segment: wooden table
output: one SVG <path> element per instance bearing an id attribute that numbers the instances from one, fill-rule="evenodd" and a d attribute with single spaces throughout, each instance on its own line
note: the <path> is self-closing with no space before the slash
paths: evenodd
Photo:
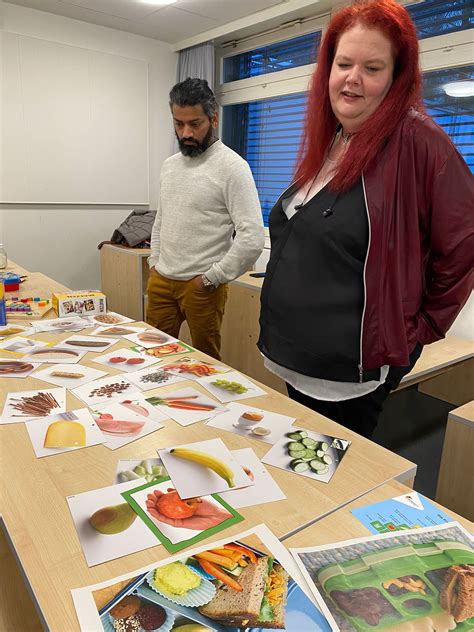
<path id="1" fill-rule="evenodd" d="M 352 515 L 351 510 L 408 493 L 410 489 L 396 481 L 390 481 L 367 494 L 363 497 L 332 513 L 321 520 L 288 538 L 284 538 L 283 542 L 286 547 L 306 547 L 323 545 L 359 537 L 364 537 L 372 534 Z M 468 520 L 443 507 L 438 505 L 448 514 L 470 531 L 474 532 L 474 524 Z"/>
<path id="2" fill-rule="evenodd" d="M 230 449 L 250 446 L 260 458 L 269 450 L 269 445 L 215 429 L 202 423 L 184 427 L 168 419 L 165 428 L 112 452 L 102 445 L 40 459 L 36 459 L 24 423 L 1 425 L 3 496 L 1 505 L 4 523 L 48 628 L 61 632 L 77 630 L 78 626 L 69 589 L 105 580 L 162 559 L 168 555 L 163 546 L 157 546 L 89 569 L 86 564 L 65 497 L 112 484 L 117 461 L 124 458 L 145 458 L 155 455 L 158 448 L 174 444 L 221 437 Z M 353 443 L 340 468 L 329 484 L 320 483 L 271 467 L 271 473 L 288 498 L 275 503 L 241 509 L 245 521 L 225 531 L 229 536 L 262 522 L 266 523 L 279 538 L 287 537 L 387 481 L 397 479 L 411 483 L 416 470 L 415 465 L 294 402 L 267 387 L 268 395 L 246 400 L 245 402 L 301 419 L 296 425 L 328 434 L 351 439 Z M 7 392 L 31 390 L 44 387 L 45 383 L 31 376 L 24 379 L 2 379 L 0 391 L 0 405 L 2 409 Z M 69 334 L 40 333 L 35 337 L 56 342 L 66 338 Z M 68 392 L 67 407 L 70 411 L 85 405 Z M 98 368 L 88 353 L 80 363 Z M 161 389 L 171 391 L 181 388 L 182 383 Z M 119 346 L 131 346 L 128 341 L 120 341 Z M 59 285 L 48 279 L 55 289 Z M 195 352 L 196 357 L 205 358 L 202 354 Z M 109 374 L 120 373 L 112 369 Z"/>

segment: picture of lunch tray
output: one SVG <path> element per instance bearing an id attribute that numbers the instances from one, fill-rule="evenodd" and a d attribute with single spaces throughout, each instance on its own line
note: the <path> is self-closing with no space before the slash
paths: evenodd
<path id="1" fill-rule="evenodd" d="M 472 598 L 474 587 L 474 555 L 471 547 L 460 542 L 444 540 L 435 540 L 429 543 L 400 545 L 361 555 L 352 560 L 326 566 L 317 573 L 317 578 L 330 600 L 342 615 L 357 631 L 364 632 L 375 629 L 379 630 L 406 623 L 425 617 L 447 614 L 454 618 L 456 630 L 468 632 L 474 630 L 474 604 Z"/>

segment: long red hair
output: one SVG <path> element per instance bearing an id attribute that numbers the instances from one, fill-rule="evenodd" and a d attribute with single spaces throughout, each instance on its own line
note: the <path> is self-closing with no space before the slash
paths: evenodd
<path id="1" fill-rule="evenodd" d="M 316 69 L 312 77 L 307 106 L 305 130 L 302 141 L 301 158 L 296 168 L 295 179 L 310 180 L 320 170 L 339 123 L 332 110 L 328 89 L 330 73 L 338 42 L 343 33 L 357 24 L 380 31 L 391 41 L 394 58 L 393 82 L 388 93 L 376 111 L 365 121 L 357 132 L 357 137 L 350 143 L 330 185 L 336 190 L 347 190 L 361 175 L 363 170 L 375 157 L 410 108 L 423 112 L 418 42 L 416 30 L 406 9 L 393 0 L 361 0 L 338 11 L 330 21 L 319 52 Z"/>

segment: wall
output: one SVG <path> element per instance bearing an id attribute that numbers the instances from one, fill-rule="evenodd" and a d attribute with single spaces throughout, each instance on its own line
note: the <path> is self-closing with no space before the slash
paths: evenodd
<path id="1" fill-rule="evenodd" d="M 97 246 L 101 241 L 110 239 L 113 231 L 131 211 L 131 207 L 119 206 L 103 206 L 96 208 L 85 206 L 18 205 L 14 206 L 0 205 L 0 239 L 5 245 L 9 257 L 28 269 L 40 271 L 74 289 L 100 287 L 100 264 Z M 173 152 L 173 135 L 168 106 L 168 91 L 175 82 L 177 57 L 169 45 L 155 40 L 15 5 L 4 3 L 0 8 L 3 14 L 3 27 L 5 31 L 142 60 L 148 62 L 149 161 L 150 208 L 156 208 L 159 190 L 159 173 L 162 161 Z"/>

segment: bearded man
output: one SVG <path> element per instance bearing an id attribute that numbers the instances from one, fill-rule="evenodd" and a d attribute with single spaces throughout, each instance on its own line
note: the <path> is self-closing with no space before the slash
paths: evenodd
<path id="1" fill-rule="evenodd" d="M 189 78 L 173 86 L 169 96 L 171 113 L 180 151 L 163 162 L 160 178 L 160 200 L 151 237 L 150 275 L 147 289 L 148 301 L 146 320 L 149 324 L 175 337 L 179 337 L 179 331 L 184 319 L 188 322 L 194 347 L 220 360 L 221 328 L 227 294 L 227 283 L 251 268 L 264 248 L 264 230 L 258 195 L 253 177 L 247 162 L 217 138 L 218 106 L 214 95 L 205 79 Z"/>

